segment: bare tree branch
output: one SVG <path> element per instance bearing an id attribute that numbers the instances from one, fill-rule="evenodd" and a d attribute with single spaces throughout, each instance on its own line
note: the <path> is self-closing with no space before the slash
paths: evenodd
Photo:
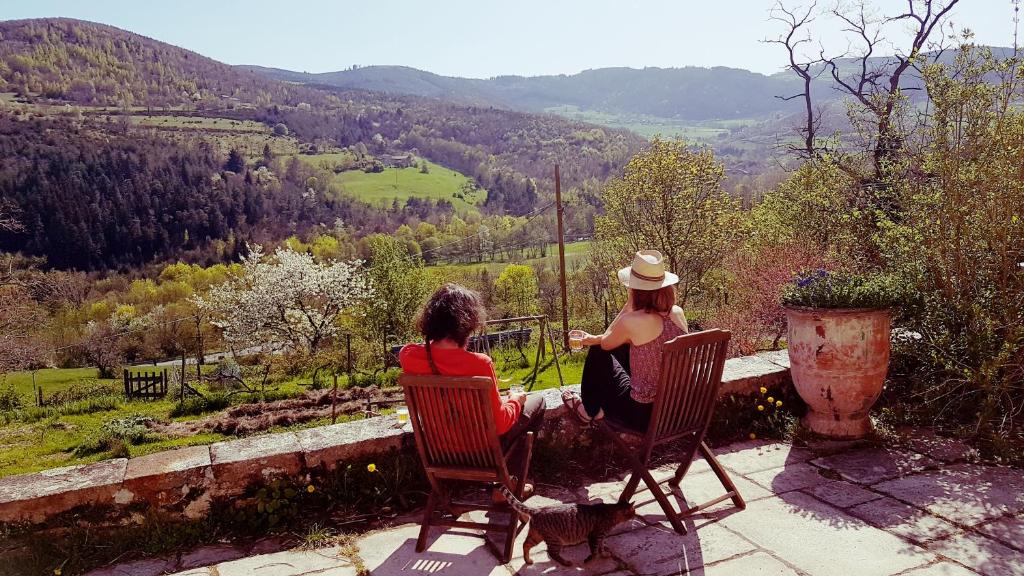
<path id="1" fill-rule="evenodd" d="M 764 42 L 781 45 L 787 50 L 789 61 L 789 68 L 803 80 L 803 92 L 788 96 L 776 96 L 785 101 L 803 99 L 805 109 L 805 123 L 798 131 L 804 141 L 801 147 L 793 147 L 795 151 L 808 158 L 816 157 L 821 152 L 816 145 L 817 131 L 820 125 L 820 119 L 815 110 L 811 91 L 812 83 L 821 73 L 822 69 L 812 72 L 815 65 L 823 63 L 819 60 L 801 61 L 797 51 L 800 45 L 811 41 L 810 36 L 798 39 L 797 34 L 813 21 L 812 15 L 817 5 L 812 3 L 801 15 L 794 11 L 787 10 L 780 0 L 769 13 L 769 19 L 783 23 L 788 29 L 786 33 L 774 40 L 769 39 Z"/>

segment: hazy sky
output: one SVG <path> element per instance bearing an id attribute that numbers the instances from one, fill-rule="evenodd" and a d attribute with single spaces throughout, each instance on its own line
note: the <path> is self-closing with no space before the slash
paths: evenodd
<path id="1" fill-rule="evenodd" d="M 146 1 L 132 0 L 5 0 L 0 5 L 0 19 L 64 16 L 106 23 L 183 47 L 230 64 L 255 64 L 311 72 L 333 71 L 354 65 L 401 64 L 447 75 L 485 77 L 506 74 L 528 75 L 574 73 L 590 68 L 614 66 L 732 66 L 771 74 L 782 67 L 785 59 L 780 47 L 761 44 L 759 40 L 777 35 L 781 27 L 767 18 L 774 0 L 503 0 L 439 0 L 432 2 L 405 0 L 317 1 L 213 0 Z M 1012 0 L 961 0 L 954 12 L 953 22 L 973 30 L 979 43 L 1011 46 L 1014 26 Z M 816 24 L 827 47 L 843 50 L 847 44 L 835 34 L 835 24 L 823 15 Z M 874 0 L 881 10 L 896 10 L 906 5 L 906 0 Z M 819 0 L 819 6 L 832 6 L 837 0 Z"/>

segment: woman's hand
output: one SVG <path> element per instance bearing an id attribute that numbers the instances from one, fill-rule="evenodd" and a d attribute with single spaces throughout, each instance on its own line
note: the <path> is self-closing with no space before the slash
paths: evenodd
<path id="1" fill-rule="evenodd" d="M 524 393 L 517 393 L 509 395 L 509 400 L 515 402 L 519 404 L 521 408 L 524 407 L 528 396 Z"/>

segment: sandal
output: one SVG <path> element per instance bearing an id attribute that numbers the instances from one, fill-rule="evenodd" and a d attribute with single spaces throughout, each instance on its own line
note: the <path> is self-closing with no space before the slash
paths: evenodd
<path id="1" fill-rule="evenodd" d="M 584 424 L 590 424 L 593 420 L 603 418 L 603 408 L 596 417 L 591 417 L 585 409 L 581 398 L 574 391 L 568 390 L 563 390 L 561 394 L 562 401 L 569 410 Z"/>

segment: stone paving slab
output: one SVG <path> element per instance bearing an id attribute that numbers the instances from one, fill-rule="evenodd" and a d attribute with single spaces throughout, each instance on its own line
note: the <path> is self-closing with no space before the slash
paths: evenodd
<path id="1" fill-rule="evenodd" d="M 933 564 L 902 573 L 900 576 L 977 576 L 977 573 L 952 562 L 945 561 Z"/>
<path id="2" fill-rule="evenodd" d="M 907 427 L 899 429 L 898 433 L 907 443 L 909 447 L 915 451 L 923 453 L 934 459 L 949 463 L 965 460 L 973 456 L 975 451 L 962 440 L 937 436 L 933 430 L 920 428 Z"/>
<path id="3" fill-rule="evenodd" d="M 771 493 L 780 494 L 818 485 L 828 481 L 821 473 L 821 469 L 806 463 L 798 463 L 747 475 L 747 477 Z"/>
<path id="4" fill-rule="evenodd" d="M 973 526 L 1006 515 L 1024 512 L 1024 474 L 1012 469 L 971 464 L 959 464 L 925 473 L 907 476 L 877 485 L 875 489 L 964 526 Z"/>
<path id="5" fill-rule="evenodd" d="M 880 494 L 865 489 L 855 484 L 843 481 L 826 481 L 822 483 L 818 483 L 801 490 L 839 508 L 848 508 L 881 498 Z"/>
<path id="6" fill-rule="evenodd" d="M 218 576 L 297 576 L 313 573 L 321 574 L 326 570 L 331 569 L 346 576 L 356 576 L 357 570 L 349 560 L 339 556 L 337 547 L 318 550 L 304 551 L 287 551 L 270 554 L 258 555 L 220 564 L 216 567 Z"/>
<path id="7" fill-rule="evenodd" d="M 1024 517 L 1005 517 L 980 526 L 976 528 L 979 532 L 986 536 L 999 540 L 1003 543 L 1024 553 Z"/>
<path id="8" fill-rule="evenodd" d="M 86 576 L 152 576 L 166 574 L 176 569 L 176 562 L 171 559 L 149 559 L 130 562 L 96 570 L 90 571 Z"/>
<path id="9" fill-rule="evenodd" d="M 606 542 L 609 549 L 638 575 L 665 575 L 685 574 L 709 564 L 754 551 L 754 545 L 718 524 L 707 524 L 699 530 L 691 530 L 687 535 L 680 535 L 670 530 L 657 526 L 634 531 L 609 538 Z"/>
<path id="10" fill-rule="evenodd" d="M 884 497 L 854 507 L 849 510 L 850 514 L 886 531 L 903 537 L 914 542 L 920 543 L 948 536 L 960 530 L 954 525 L 913 506 L 908 505 L 888 497 Z"/>
<path id="11" fill-rule="evenodd" d="M 937 467 L 941 463 L 924 455 L 887 448 L 872 448 L 868 449 L 841 453 L 812 460 L 811 464 L 834 471 L 847 480 L 861 484 L 870 485 L 920 471 L 930 467 Z"/>
<path id="12" fill-rule="evenodd" d="M 752 503 L 743 513 L 731 515 L 721 520 L 721 524 L 811 576 L 846 574 L 887 576 L 928 563 L 935 557 L 927 551 L 853 517 L 806 494 L 795 492 Z"/>
<path id="13" fill-rule="evenodd" d="M 790 466 L 808 461 L 815 457 L 814 453 L 808 450 L 782 443 L 768 443 L 759 445 L 753 450 L 747 449 L 721 454 L 718 459 L 725 467 L 731 471 L 746 475 L 761 471 Z"/>
<path id="14" fill-rule="evenodd" d="M 358 542 L 359 554 L 366 568 L 375 576 L 408 576 L 419 573 L 457 574 L 467 576 L 509 576 L 509 570 L 500 564 L 481 538 L 462 534 L 455 530 L 432 529 L 427 548 L 423 553 L 416 553 L 415 546 L 420 526 L 411 524 L 369 535 Z"/>
<path id="15" fill-rule="evenodd" d="M 237 547 L 229 544 L 214 544 L 200 547 L 182 556 L 177 569 L 189 569 L 201 567 L 234 560 L 244 557 L 245 553 Z"/>
<path id="16" fill-rule="evenodd" d="M 970 532 L 964 532 L 933 542 L 931 549 L 964 565 L 981 574 L 992 576 L 1007 576 L 1024 574 L 1024 554 L 1003 545 L 995 540 Z"/>
<path id="17" fill-rule="evenodd" d="M 797 572 L 777 559 L 764 552 L 755 553 L 728 560 L 699 569 L 692 572 L 693 576 L 798 576 Z"/>

